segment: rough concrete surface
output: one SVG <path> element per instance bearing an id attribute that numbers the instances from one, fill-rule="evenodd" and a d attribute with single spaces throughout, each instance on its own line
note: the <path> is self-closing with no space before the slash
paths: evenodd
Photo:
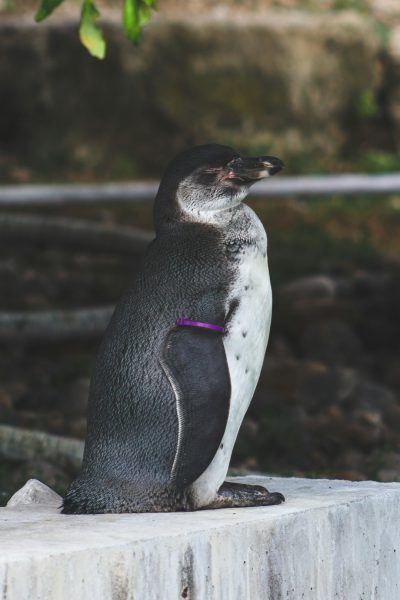
<path id="1" fill-rule="evenodd" d="M 93 599 L 100 600 L 146 599 L 235 600 L 254 599 L 273 600 L 331 600 L 393 600 L 400 597 L 400 529 L 398 525 L 400 502 L 400 484 L 260 477 L 246 477 L 247 482 L 264 484 L 272 491 L 282 491 L 287 499 L 284 505 L 262 508 L 230 509 L 189 513 L 62 516 L 54 506 L 36 504 L 0 509 L 0 595 L 3 600 Z"/>

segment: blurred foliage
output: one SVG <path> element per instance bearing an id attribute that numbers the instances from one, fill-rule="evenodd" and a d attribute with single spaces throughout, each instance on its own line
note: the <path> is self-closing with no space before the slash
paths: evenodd
<path id="1" fill-rule="evenodd" d="M 85 0 L 83 1 L 79 34 L 82 43 L 94 57 L 101 59 L 105 57 L 106 46 L 102 32 L 95 24 L 96 19 L 100 16 L 100 14 L 94 5 L 91 0 Z"/>
<path id="2" fill-rule="evenodd" d="M 332 6 L 333 10 L 352 10 L 356 11 L 361 12 L 367 11 L 368 8 L 366 0 L 334 0 Z"/>
<path id="3" fill-rule="evenodd" d="M 374 90 L 365 90 L 360 96 L 358 104 L 358 111 L 360 116 L 363 117 L 368 118 L 376 116 L 378 113 L 378 107 L 376 99 Z"/>
<path id="4" fill-rule="evenodd" d="M 42 0 L 41 4 L 35 16 L 35 21 L 40 22 L 52 13 L 64 0 Z"/>
<path id="5" fill-rule="evenodd" d="M 379 269 L 384 262 L 395 260 L 399 256 L 400 246 L 399 236 L 400 218 L 400 210 L 396 200 L 398 196 L 389 197 L 381 196 L 332 197 L 309 199 L 305 202 L 290 200 L 255 200 L 249 202 L 261 219 L 267 230 L 269 243 L 269 259 L 271 267 L 271 276 L 275 285 L 318 272 L 323 272 L 332 275 L 348 275 L 359 269 Z"/>
<path id="6" fill-rule="evenodd" d="M 156 5 L 155 0 L 124 0 L 123 19 L 123 23 L 126 34 L 128 38 L 132 43 L 137 44 L 140 38 L 141 30 L 151 19 L 151 11 Z"/>
<path id="7" fill-rule="evenodd" d="M 400 159 L 398 154 L 394 154 L 382 151 L 371 151 L 366 153 L 363 160 L 362 168 L 368 172 L 373 173 L 377 173 L 394 172 L 398 171 L 399 167 Z"/>
<path id="8" fill-rule="evenodd" d="M 106 52 L 106 44 L 101 30 L 96 24 L 96 19 L 100 17 L 100 13 L 92 0 L 83 0 L 81 14 L 79 34 L 81 42 L 87 49 L 91 55 L 99 59 L 104 59 Z M 124 29 L 128 39 L 135 45 L 139 42 L 142 29 L 151 19 L 151 12 L 156 9 L 156 0 L 124 0 L 122 20 Z M 41 4 L 35 16 L 36 22 L 41 22 L 51 14 L 64 0 L 41 0 Z"/>

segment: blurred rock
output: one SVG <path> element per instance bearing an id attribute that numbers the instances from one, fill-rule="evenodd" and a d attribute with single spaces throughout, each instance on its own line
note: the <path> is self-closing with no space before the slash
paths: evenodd
<path id="1" fill-rule="evenodd" d="M 319 363 L 314 363 L 306 362 L 302 364 L 302 377 L 297 389 L 296 396 L 300 404 L 313 413 L 328 410 L 330 415 L 335 418 L 343 415 L 343 409 L 341 405 L 351 394 L 357 386 L 359 379 L 359 374 L 354 370 L 346 368 L 330 368 Z"/>
<path id="2" fill-rule="evenodd" d="M 392 25 L 394 21 L 395 23 L 400 17 L 400 3 L 396 0 L 367 0 L 367 3 L 372 10 L 373 14 L 379 21 L 384 23 L 388 25 Z"/>
<path id="3" fill-rule="evenodd" d="M 258 423 L 254 420 L 246 416 L 242 424 L 242 431 L 243 435 L 244 435 L 250 439 L 255 439 L 259 433 L 259 427 Z"/>
<path id="4" fill-rule="evenodd" d="M 268 350 L 268 354 L 266 360 L 270 361 L 271 359 L 276 360 L 290 359 L 293 358 L 293 352 L 287 341 L 284 336 L 280 335 L 273 335 L 269 343 Z"/>
<path id="5" fill-rule="evenodd" d="M 333 278 L 325 275 L 316 275 L 314 276 L 306 277 L 297 279 L 287 284 L 283 285 L 278 288 L 277 293 L 280 297 L 287 299 L 294 303 L 300 300 L 322 298 L 331 298 L 335 295 L 337 284 Z"/>
<path id="6" fill-rule="evenodd" d="M 17 402 L 20 398 L 26 394 L 27 388 L 27 383 L 24 381 L 13 381 L 7 384 L 7 391 L 8 391 L 12 398 L 12 402 L 13 404 Z"/>
<path id="7" fill-rule="evenodd" d="M 74 419 L 70 424 L 68 433 L 72 436 L 81 440 L 85 440 L 87 429 L 87 421 L 86 417 L 79 417 Z"/>
<path id="8" fill-rule="evenodd" d="M 245 471 L 257 471 L 259 468 L 259 464 L 256 457 L 250 456 L 240 463 L 239 467 L 242 472 Z"/>
<path id="9" fill-rule="evenodd" d="M 7 410 L 11 409 L 13 405 L 13 401 L 12 396 L 8 390 L 4 389 L 0 389 L 0 415 L 2 410 Z"/>
<path id="10" fill-rule="evenodd" d="M 391 118 L 397 129 L 397 134 L 400 134 L 400 25 L 398 25 L 391 30 L 387 49 L 389 64 L 389 92 L 388 96 L 389 100 L 389 109 Z"/>
<path id="11" fill-rule="evenodd" d="M 388 482 L 391 481 L 400 481 L 400 453 L 396 452 L 388 452 L 381 456 L 381 461 L 382 465 L 378 472 L 378 476 L 379 480 Z"/>
<path id="12" fill-rule="evenodd" d="M 341 401 L 345 403 L 348 408 L 353 409 L 364 409 L 373 411 L 377 410 L 385 413 L 389 410 L 398 405 L 396 396 L 391 390 L 383 386 L 366 380 L 359 376 L 357 384 L 351 391 L 346 398 Z"/>
<path id="13" fill-rule="evenodd" d="M 378 472 L 378 480 L 384 482 L 400 481 L 400 468 L 398 469 L 380 469 Z"/>
<path id="14" fill-rule="evenodd" d="M 364 473 L 358 471 L 352 470 L 337 470 L 334 475 L 335 480 L 336 479 L 340 479 L 352 481 L 362 481 L 368 478 L 366 476 Z"/>
<path id="15" fill-rule="evenodd" d="M 360 361 L 360 356 L 362 349 L 361 341 L 347 322 L 334 319 L 330 320 L 317 322 L 311 325 L 305 330 L 300 339 L 300 346 L 306 357 L 333 365 L 334 364 L 349 365 L 357 365 Z"/>
<path id="16" fill-rule="evenodd" d="M 0 424 L 0 455 L 12 460 L 34 460 L 40 457 L 44 461 L 54 461 L 58 466 L 62 465 L 66 469 L 70 469 L 75 470 L 80 468 L 82 460 L 83 450 L 83 442 L 72 438 L 52 435 L 42 431 L 34 431 L 27 429 Z M 40 480 L 44 477 L 36 477 Z"/>
<path id="17" fill-rule="evenodd" d="M 90 379 L 82 377 L 73 381 L 68 387 L 66 394 L 64 413 L 69 416 L 86 416 L 90 383 Z"/>
<path id="18" fill-rule="evenodd" d="M 34 459 L 22 463 L 18 470 L 18 474 L 13 480 L 16 482 L 22 479 L 31 478 L 38 479 L 51 488 L 59 490 L 67 487 L 71 479 L 70 472 L 53 463 L 48 460 Z"/>
<path id="19" fill-rule="evenodd" d="M 26 299 L 27 304 L 34 309 L 42 309 L 47 308 L 48 304 L 48 299 L 44 293 L 40 293 L 39 292 L 35 293 L 30 293 L 28 297 Z"/>
<path id="20" fill-rule="evenodd" d="M 385 372 L 385 381 L 391 386 L 400 390 L 400 359 L 396 357 L 390 357 L 390 362 L 386 365 Z"/>
<path id="21" fill-rule="evenodd" d="M 33 389 L 27 390 L 25 394 L 20 396 L 20 397 L 16 404 L 17 408 L 28 413 L 28 411 L 34 411 L 38 410 L 45 411 L 53 411 L 63 405 L 63 395 L 53 388 L 49 386 L 44 387 L 41 386 Z"/>
<path id="22" fill-rule="evenodd" d="M 64 494 L 72 479 L 77 475 L 77 471 L 70 469 L 65 469 L 48 461 L 39 458 L 32 460 L 14 460 L 1 456 L 0 485 L 0 504 L 6 504 L 9 499 L 19 490 L 24 486 L 28 479 L 36 479 L 48 486 L 57 493 Z"/>
<path id="23" fill-rule="evenodd" d="M 50 384 L 46 386 L 34 387 L 21 396 L 15 403 L 15 407 L 18 411 L 19 423 L 24 427 L 40 429 L 44 429 L 53 433 L 62 434 L 66 433 L 75 437 L 84 438 L 86 430 L 86 416 L 90 379 L 83 377 L 73 380 L 68 386 L 58 387 Z"/>
<path id="24" fill-rule="evenodd" d="M 365 461 L 365 454 L 359 450 L 354 449 L 350 449 L 346 454 L 342 462 L 344 469 L 358 470 Z"/>
<path id="25" fill-rule="evenodd" d="M 355 480 L 377 477 L 379 468 L 394 468 L 392 464 L 386 465 L 379 453 L 384 454 L 382 448 L 398 443 L 398 421 L 400 417 L 400 405 L 393 391 L 368 379 L 359 371 L 341 366 L 328 366 L 320 362 L 289 359 L 278 359 L 266 360 L 253 401 L 250 405 L 247 418 L 257 423 L 259 434 L 252 439 L 247 424 L 240 433 L 235 455 L 241 465 L 245 456 L 257 456 L 259 469 L 279 471 L 280 465 L 291 465 L 291 469 L 308 473 L 312 469 L 330 476 Z"/>
<path id="26" fill-rule="evenodd" d="M 398 441 L 398 432 L 400 429 L 400 405 L 397 397 L 396 399 L 396 404 L 390 405 L 385 411 L 384 417 L 388 427 L 392 430 L 394 434 L 393 436 L 393 440 L 396 444 Z"/>

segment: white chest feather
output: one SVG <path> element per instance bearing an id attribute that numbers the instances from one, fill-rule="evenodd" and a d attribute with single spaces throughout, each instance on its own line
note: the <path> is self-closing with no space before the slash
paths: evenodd
<path id="1" fill-rule="evenodd" d="M 230 299 L 239 299 L 239 304 L 231 319 L 228 332 L 224 339 L 224 343 L 231 381 L 231 396 L 229 417 L 220 447 L 207 469 L 191 486 L 192 495 L 198 507 L 208 504 L 215 496 L 216 492 L 225 479 L 234 444 L 241 424 L 255 390 L 262 366 L 268 340 L 271 320 L 272 298 L 266 252 L 266 237 L 263 228 L 262 233 L 265 237 L 261 246 L 250 245 L 238 262 L 235 283 L 231 291 Z"/>

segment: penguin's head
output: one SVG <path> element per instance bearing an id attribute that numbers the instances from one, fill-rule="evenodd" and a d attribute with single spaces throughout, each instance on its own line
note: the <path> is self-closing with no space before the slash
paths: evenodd
<path id="1" fill-rule="evenodd" d="M 245 198 L 251 185 L 259 180 L 277 173 L 283 168 L 283 163 L 280 159 L 270 156 L 266 156 L 247 158 L 242 157 L 233 149 L 227 146 L 215 144 L 208 144 L 192 148 L 180 154 L 170 162 L 162 179 L 155 203 L 155 217 L 156 227 L 166 221 L 185 220 L 185 217 L 191 220 L 207 217 L 207 213 L 229 209 L 238 204 Z"/>

